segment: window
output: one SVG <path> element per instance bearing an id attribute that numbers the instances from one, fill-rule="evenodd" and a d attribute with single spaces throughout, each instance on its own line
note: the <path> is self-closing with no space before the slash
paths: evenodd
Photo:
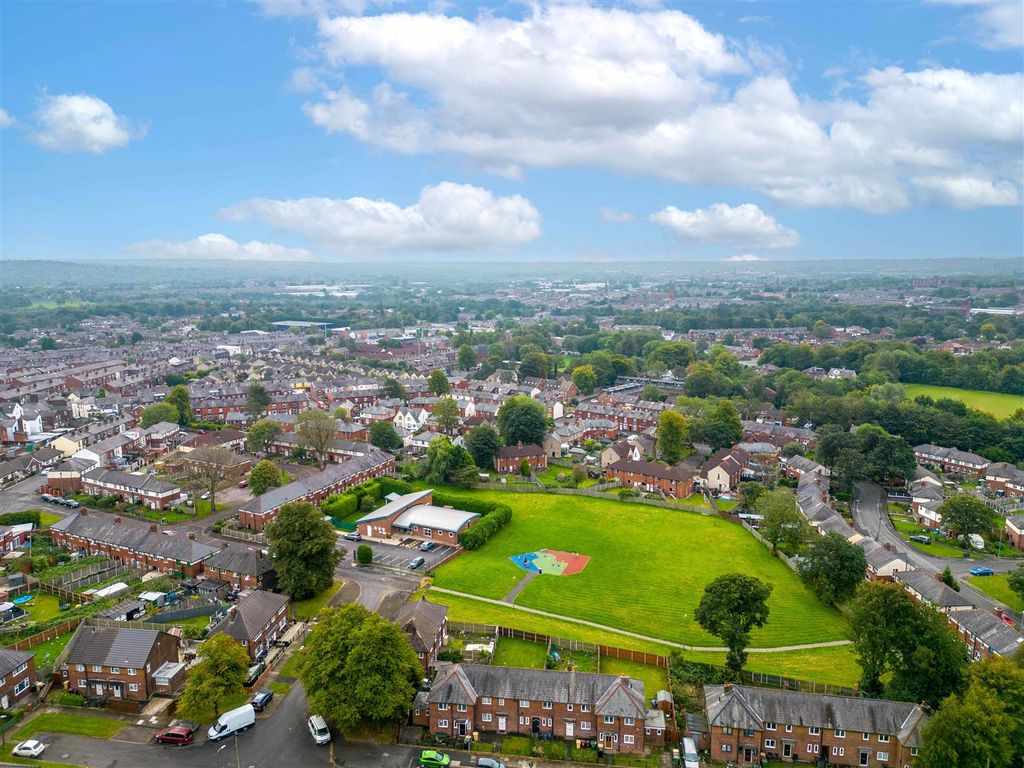
<path id="1" fill-rule="evenodd" d="M 551 727 L 552 725 L 552 719 L 550 718 L 542 718 L 542 725 L 545 727 Z"/>
<path id="2" fill-rule="evenodd" d="M 483 713 L 481 717 L 482 721 L 483 722 L 488 723 L 492 722 L 492 714 L 490 713 Z"/>
<path id="3" fill-rule="evenodd" d="M 574 711 L 574 704 L 570 703 L 566 705 L 566 709 L 569 713 Z"/>
<path id="4" fill-rule="evenodd" d="M 723 735 L 731 735 L 733 732 L 733 728 L 727 726 L 722 728 L 722 731 Z"/>
<path id="5" fill-rule="evenodd" d="M 871 740 L 870 739 L 870 733 L 866 732 L 862 732 L 862 740 L 867 741 Z"/>
<path id="6" fill-rule="evenodd" d="M 879 743 L 888 743 L 890 740 L 890 735 L 888 734 L 879 734 L 878 739 Z"/>
<path id="7" fill-rule="evenodd" d="M 581 711 L 586 713 L 591 711 L 591 705 L 585 704 L 581 704 Z"/>
<path id="8" fill-rule="evenodd" d="M 788 723 L 785 727 L 785 732 L 788 733 L 792 733 L 793 731 L 793 725 L 789 724 Z"/>
<path id="9" fill-rule="evenodd" d="M 836 738 L 845 738 L 845 730 L 840 729 L 836 729 L 834 734 Z"/>
<path id="10" fill-rule="evenodd" d="M 819 744 L 808 744 L 806 748 L 807 753 L 812 754 L 818 754 L 819 750 Z"/>
<path id="11" fill-rule="evenodd" d="M 520 700 L 519 702 L 519 706 L 523 708 L 527 708 L 530 706 L 530 702 L 527 700 Z"/>
<path id="12" fill-rule="evenodd" d="M 889 757 L 888 752 L 880 751 L 876 753 L 876 759 L 881 762 L 887 761 Z"/>
<path id="13" fill-rule="evenodd" d="M 768 731 L 777 731 L 777 723 L 773 722 L 765 722 L 765 729 Z"/>
<path id="14" fill-rule="evenodd" d="M 101 673 L 102 671 L 102 666 L 98 665 L 93 665 L 92 668 L 92 672 L 95 673 Z"/>
<path id="15" fill-rule="evenodd" d="M 589 731 L 591 728 L 591 723 L 588 721 L 582 721 L 580 724 L 580 730 L 583 731 Z"/>
<path id="16" fill-rule="evenodd" d="M 139 688 L 139 684 L 135 683 L 129 683 L 129 690 L 132 692 L 138 692 Z"/>
<path id="17" fill-rule="evenodd" d="M 449 708 L 449 704 L 445 702 L 442 702 L 437 705 L 439 711 L 447 711 Z"/>
<path id="18" fill-rule="evenodd" d="M 721 745 L 721 751 L 724 753 L 731 753 L 732 751 L 732 745 L 730 744 L 725 744 Z"/>
<path id="19" fill-rule="evenodd" d="M 16 676 L 24 672 L 27 668 L 27 664 L 22 664 L 13 671 L 12 675 Z"/>
<path id="20" fill-rule="evenodd" d="M 467 711 L 467 705 L 463 704 L 458 704 L 457 707 L 457 712 L 463 713 Z"/>
<path id="21" fill-rule="evenodd" d="M 137 671 L 135 668 L 128 668 L 126 673 L 130 676 L 132 676 L 136 675 Z"/>
<path id="22" fill-rule="evenodd" d="M 497 702 L 499 706 L 504 706 L 505 704 L 505 699 L 503 698 L 498 698 L 498 700 Z"/>
<path id="23" fill-rule="evenodd" d="M 753 737 L 754 735 L 754 730 L 752 729 L 744 729 L 742 734 L 746 737 Z"/>
<path id="24" fill-rule="evenodd" d="M 13 691 L 16 696 L 20 694 L 28 688 L 31 682 L 27 679 L 24 679 L 16 684 Z"/>
<path id="25" fill-rule="evenodd" d="M 542 701 L 542 709 L 548 710 L 552 709 L 553 705 L 551 701 Z"/>
<path id="26" fill-rule="evenodd" d="M 114 674 L 119 674 L 120 672 L 120 668 L 118 667 L 112 667 L 111 669 L 111 673 Z"/>
<path id="27" fill-rule="evenodd" d="M 630 745 L 634 744 L 635 739 L 633 735 L 629 734 L 625 734 L 623 737 L 624 744 Z"/>
<path id="28" fill-rule="evenodd" d="M 528 718 L 520 715 L 519 720 L 519 725 L 523 725 L 527 724 Z"/>
<path id="29" fill-rule="evenodd" d="M 607 715 L 603 717 L 603 722 L 606 724 L 614 724 L 615 720 L 614 716 L 609 716 Z"/>
<path id="30" fill-rule="evenodd" d="M 438 720 L 438 727 L 443 729 L 448 727 L 448 720 L 444 719 L 440 719 L 442 720 Z"/>
<path id="31" fill-rule="evenodd" d="M 812 735 L 820 735 L 820 728 L 818 727 L 812 726 L 810 727 L 809 728 L 809 734 Z"/>
<path id="32" fill-rule="evenodd" d="M 776 746 L 776 739 L 765 739 L 764 744 L 765 749 L 774 749 Z"/>
<path id="33" fill-rule="evenodd" d="M 832 756 L 840 756 L 844 755 L 844 751 L 845 751 L 843 747 L 833 746 L 832 749 Z"/>
<path id="34" fill-rule="evenodd" d="M 635 718 L 631 717 L 628 717 L 624 718 L 624 725 L 629 726 L 631 726 L 635 724 Z"/>
<path id="35" fill-rule="evenodd" d="M 491 697 L 481 697 L 481 703 L 484 705 L 490 705 L 492 702 Z"/>
<path id="36" fill-rule="evenodd" d="M 911 747 L 911 756 L 915 756 L 914 757 L 918 756 L 919 749 L 916 747 Z"/>

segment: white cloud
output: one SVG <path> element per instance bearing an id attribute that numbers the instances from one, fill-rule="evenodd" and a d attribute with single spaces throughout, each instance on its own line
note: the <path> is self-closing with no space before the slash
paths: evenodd
<path id="1" fill-rule="evenodd" d="M 916 178 L 912 180 L 925 198 L 938 204 L 967 209 L 988 206 L 1005 206 L 1018 205 L 1021 199 L 1017 188 L 1012 183 L 982 178 L 930 176 Z"/>
<path id="2" fill-rule="evenodd" d="M 953 178 L 987 177 L 1020 188 L 1022 173 L 1019 148 L 1024 136 L 1021 102 L 1022 74 L 972 73 L 958 69 L 872 70 L 860 78 L 850 74 L 842 96 L 820 102 L 797 93 L 784 73 L 789 67 L 776 50 L 752 40 L 740 45 L 709 31 L 691 17 L 674 10 L 645 11 L 561 4 L 548 7 L 530 5 L 526 18 L 510 19 L 483 12 L 474 19 L 427 13 L 387 13 L 365 17 L 320 15 L 317 29 L 325 77 L 337 83 L 349 67 L 380 71 L 380 82 L 365 89 L 351 83 L 323 88 L 303 106 L 309 118 L 326 131 L 348 134 L 374 146 L 406 154 L 452 153 L 467 157 L 473 166 L 516 179 L 526 167 L 603 167 L 627 173 L 656 176 L 691 185 L 739 187 L 754 190 L 790 205 L 848 207 L 881 212 L 899 210 L 924 201 L 913 179 L 936 174 Z"/>
<path id="3" fill-rule="evenodd" d="M 992 49 L 1021 48 L 1024 44 L 1024 4 L 1017 0 L 931 0 L 938 4 L 968 7 L 972 9 L 971 18 L 975 25 L 975 39 L 984 47 Z"/>
<path id="4" fill-rule="evenodd" d="M 267 261 L 310 261 L 314 257 L 308 250 L 255 241 L 240 243 L 220 233 L 208 233 L 191 240 L 181 241 L 154 240 L 130 244 L 124 249 L 128 253 L 154 259 L 179 260 L 197 259 L 210 260 Z"/>
<path id="5" fill-rule="evenodd" d="M 18 121 L 3 108 L 0 108 L 0 130 L 14 126 Z"/>
<path id="6" fill-rule="evenodd" d="M 747 246 L 776 250 L 786 250 L 800 243 L 799 235 L 793 230 L 783 227 L 778 221 L 753 204 L 744 204 L 734 207 L 720 203 L 706 208 L 688 211 L 669 206 L 651 215 L 649 220 L 668 228 L 680 239 L 693 242 Z"/>
<path id="7" fill-rule="evenodd" d="M 39 128 L 29 137 L 41 147 L 53 151 L 82 151 L 100 154 L 110 149 L 126 146 L 131 140 L 145 135 L 145 128 L 134 124 L 129 120 L 116 114 L 108 103 L 95 96 L 87 94 L 63 94 L 51 96 L 45 96 L 35 115 Z"/>
<path id="8" fill-rule="evenodd" d="M 621 211 L 610 207 L 602 207 L 600 210 L 600 217 L 606 222 L 622 224 L 631 222 L 633 219 L 633 214 L 625 211 Z"/>
<path id="9" fill-rule="evenodd" d="M 763 261 L 762 257 L 752 254 L 737 254 L 723 259 L 724 262 L 741 263 L 756 262 Z"/>
<path id="10" fill-rule="evenodd" d="M 444 182 L 422 188 L 416 204 L 402 207 L 393 202 L 356 197 L 347 199 L 309 198 L 286 200 L 252 199 L 224 209 L 220 216 L 230 220 L 260 220 L 279 229 L 301 232 L 320 248 L 339 253 L 358 253 L 387 251 L 484 250 L 527 243 L 541 235 L 540 214 L 527 199 L 518 195 L 497 198 L 488 190 L 476 186 Z"/>

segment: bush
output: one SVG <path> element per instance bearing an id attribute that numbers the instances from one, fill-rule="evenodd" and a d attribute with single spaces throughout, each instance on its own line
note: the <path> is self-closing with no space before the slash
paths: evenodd
<path id="1" fill-rule="evenodd" d="M 27 523 L 31 523 L 38 527 L 40 526 L 40 510 L 28 510 L 30 511 L 13 512 L 0 514 L 0 525 L 5 525 L 9 526 Z"/>
<path id="2" fill-rule="evenodd" d="M 413 488 L 411 484 L 391 477 L 382 477 L 377 479 L 377 483 L 379 484 L 381 497 L 384 497 L 392 493 L 396 493 L 402 495 L 413 492 Z"/>
<path id="3" fill-rule="evenodd" d="M 573 750 L 572 759 L 577 762 L 588 763 L 598 763 L 598 755 L 596 750 L 585 748 L 574 749 Z"/>
<path id="4" fill-rule="evenodd" d="M 375 507 L 376 501 L 371 495 L 366 495 L 361 498 L 359 507 L 360 511 L 366 513 L 372 511 Z"/>
<path id="5" fill-rule="evenodd" d="M 512 511 L 509 506 L 502 504 L 497 504 L 494 509 L 473 526 L 460 534 L 459 540 L 463 547 L 472 550 L 480 548 L 492 536 L 511 521 Z"/>
<path id="6" fill-rule="evenodd" d="M 461 651 L 450 648 L 440 651 L 437 655 L 438 660 L 454 663 L 461 663 L 463 660 L 463 655 Z"/>
<path id="7" fill-rule="evenodd" d="M 529 756 L 533 754 L 533 741 L 527 737 L 515 736 L 505 736 L 502 743 L 501 750 L 504 754 Z"/>
<path id="8" fill-rule="evenodd" d="M 338 519 L 345 519 L 357 511 L 359 501 L 355 495 L 347 494 L 334 494 L 324 501 L 321 505 L 321 510 L 325 514 Z"/>
<path id="9" fill-rule="evenodd" d="M 75 707 L 83 707 L 85 704 L 85 698 L 80 694 L 63 691 L 58 695 L 58 704 L 62 706 Z"/>
<path id="10" fill-rule="evenodd" d="M 541 755 L 544 759 L 559 760 L 563 760 L 567 759 L 567 744 L 563 741 L 553 741 L 542 742 L 541 747 Z"/>
<path id="11" fill-rule="evenodd" d="M 356 556 L 357 563 L 364 565 L 371 564 L 373 559 L 373 551 L 371 547 L 365 544 L 361 544 L 357 547 Z"/>

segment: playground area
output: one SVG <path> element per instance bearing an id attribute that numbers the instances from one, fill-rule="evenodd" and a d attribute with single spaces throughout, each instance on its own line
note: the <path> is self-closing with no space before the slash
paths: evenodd
<path id="1" fill-rule="evenodd" d="M 566 576 L 580 573 L 585 569 L 590 560 L 590 556 L 556 550 L 543 549 L 535 551 L 510 556 L 511 560 L 523 570 L 544 574 L 560 576 Z"/>

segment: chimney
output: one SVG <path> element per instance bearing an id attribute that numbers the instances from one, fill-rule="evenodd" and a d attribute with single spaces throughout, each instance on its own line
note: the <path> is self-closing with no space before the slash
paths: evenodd
<path id="1" fill-rule="evenodd" d="M 188 539 L 194 541 L 196 540 L 196 535 L 194 531 L 189 531 L 187 534 Z"/>
<path id="2" fill-rule="evenodd" d="M 228 611 L 228 617 L 229 623 L 233 623 L 235 620 L 237 611 L 235 606 L 232 606 Z"/>
<path id="3" fill-rule="evenodd" d="M 120 524 L 121 522 L 121 517 L 117 514 L 114 518 L 114 524 Z"/>
<path id="4" fill-rule="evenodd" d="M 85 517 L 88 516 L 88 509 L 85 507 L 81 507 L 79 511 L 80 511 L 81 516 Z"/>
<path id="5" fill-rule="evenodd" d="M 730 682 L 726 682 L 723 686 L 723 691 L 725 692 L 729 692 L 733 689 L 733 684 Z"/>
<path id="6" fill-rule="evenodd" d="M 158 532 L 159 530 L 158 524 L 154 522 L 151 522 L 149 528 L 150 532 Z"/>

